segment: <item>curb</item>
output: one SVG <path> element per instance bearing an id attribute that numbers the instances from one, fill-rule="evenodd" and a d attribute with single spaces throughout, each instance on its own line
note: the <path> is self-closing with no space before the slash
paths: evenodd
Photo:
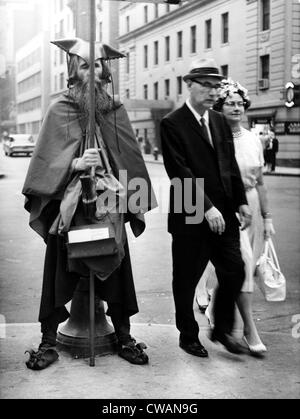
<path id="1" fill-rule="evenodd" d="M 263 173 L 264 176 L 273 176 L 292 177 L 300 177 L 300 170 L 299 168 L 299 173 L 287 172 L 281 172 Z M 145 163 L 156 164 L 162 164 L 163 166 L 163 161 L 161 160 L 153 160 L 145 158 L 144 159 Z M 278 167 L 279 169 L 281 168 L 279 167 Z"/>
<path id="2" fill-rule="evenodd" d="M 262 175 L 267 176 L 275 176 L 279 177 L 277 176 L 288 177 L 298 177 L 300 176 L 300 172 L 299 174 L 295 173 L 288 173 L 284 172 L 286 173 L 265 173 Z"/>

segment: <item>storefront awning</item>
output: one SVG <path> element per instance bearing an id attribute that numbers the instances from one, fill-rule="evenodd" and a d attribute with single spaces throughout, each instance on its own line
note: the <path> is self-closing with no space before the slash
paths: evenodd
<path id="1" fill-rule="evenodd" d="M 249 121 L 257 123 L 267 123 L 271 121 L 274 121 L 276 115 L 277 109 L 278 108 L 263 108 L 259 109 L 249 109 L 247 112 L 247 116 Z"/>

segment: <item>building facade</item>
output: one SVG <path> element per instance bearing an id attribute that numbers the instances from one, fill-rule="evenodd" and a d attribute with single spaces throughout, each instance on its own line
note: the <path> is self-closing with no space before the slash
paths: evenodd
<path id="1" fill-rule="evenodd" d="M 280 143 L 278 158 L 288 165 L 300 165 L 300 138 L 297 126 L 300 119 L 299 107 L 289 108 L 285 107 L 284 87 L 289 80 L 299 84 L 299 58 L 300 26 L 299 22 L 300 4 L 297 0 L 238 0 L 191 0 L 178 6 L 143 3 L 128 3 L 120 5 L 120 28 L 119 49 L 128 57 L 120 66 L 120 93 L 130 111 L 131 120 L 138 136 L 141 135 L 154 146 L 160 143 L 152 110 L 156 107 L 162 107 L 162 102 L 167 100 L 169 111 L 181 105 L 187 97 L 187 91 L 182 80 L 193 60 L 198 57 L 214 57 L 223 75 L 232 77 L 248 88 L 252 103 L 245 124 L 257 131 L 275 129 Z"/>
<path id="2" fill-rule="evenodd" d="M 49 51 L 47 44 L 50 41 L 48 35 L 41 32 L 33 38 L 24 46 L 17 51 L 16 56 L 16 93 L 17 115 L 17 132 L 22 133 L 31 133 L 36 137 L 39 131 L 43 115 L 49 103 L 49 63 L 47 51 Z"/>
<path id="3" fill-rule="evenodd" d="M 246 45 L 246 74 L 247 86 L 253 102 L 248 112 L 249 125 L 261 129 L 273 128 L 279 141 L 278 164 L 300 167 L 300 106 L 286 107 L 285 87 L 290 81 L 298 87 L 300 83 L 300 2 L 296 0 L 248 0 L 245 5 L 247 18 L 246 25 L 247 36 Z"/>
<path id="4" fill-rule="evenodd" d="M 38 32 L 16 52 L 16 91 L 17 113 L 17 131 L 21 133 L 29 132 L 36 136 L 39 131 L 42 121 L 49 104 L 63 92 L 67 87 L 68 76 L 66 58 L 66 53 L 49 41 L 64 38 L 72 38 L 78 36 L 88 40 L 88 15 L 86 9 L 89 4 L 70 0 L 54 0 L 50 2 L 46 1 L 39 17 L 43 30 Z M 98 0 L 96 12 L 96 40 L 117 47 L 118 29 L 118 3 Z M 114 81 L 114 92 L 118 93 L 118 65 L 116 61 L 111 67 Z"/>
<path id="5" fill-rule="evenodd" d="M 75 20 L 73 11 L 68 0 L 53 0 L 49 5 L 48 13 L 50 37 L 48 45 L 48 50 L 50 57 L 50 100 L 54 100 L 58 96 L 67 89 L 67 84 L 68 76 L 66 60 L 66 53 L 53 44 L 49 44 L 51 40 L 66 38 L 71 38 L 75 37 L 76 30 L 75 25 Z"/>
<path id="6" fill-rule="evenodd" d="M 41 22 L 38 18 L 42 6 L 36 2 L 22 2 L 18 0 L 12 1 L 6 0 L 2 0 L 0 4 L 0 131 L 6 131 L 15 132 L 17 123 L 16 118 L 17 114 L 16 99 L 16 79 L 15 56 L 16 51 L 33 37 L 40 29 Z"/>

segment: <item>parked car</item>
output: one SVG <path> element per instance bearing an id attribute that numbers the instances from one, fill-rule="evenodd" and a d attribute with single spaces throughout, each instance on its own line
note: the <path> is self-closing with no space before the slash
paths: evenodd
<path id="1" fill-rule="evenodd" d="M 28 134 L 10 134 L 9 137 L 3 140 L 3 148 L 5 155 L 10 156 L 17 154 L 21 154 L 32 155 L 35 145 L 34 139 L 32 135 Z"/>

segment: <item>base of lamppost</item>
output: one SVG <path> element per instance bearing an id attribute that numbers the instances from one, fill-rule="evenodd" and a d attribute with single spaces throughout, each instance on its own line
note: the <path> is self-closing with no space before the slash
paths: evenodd
<path id="1" fill-rule="evenodd" d="M 60 330 L 57 335 L 57 349 L 68 352 L 74 358 L 88 358 L 90 355 L 90 343 L 88 337 L 81 337 L 65 335 Z M 96 336 L 94 341 L 95 355 L 102 356 L 116 353 L 117 349 L 117 340 L 116 336 L 114 332 L 104 336 Z"/>
<path id="2" fill-rule="evenodd" d="M 81 278 L 75 291 L 72 300 L 69 319 L 60 328 L 57 335 L 57 349 L 65 351 L 69 353 L 75 358 L 86 358 L 90 356 L 89 321 L 89 291 L 88 280 L 85 278 Z M 95 303 L 95 330 L 94 345 L 95 355 L 104 355 L 117 353 L 117 338 L 115 334 L 114 329 L 107 321 L 104 309 L 104 302 L 96 296 Z"/>

